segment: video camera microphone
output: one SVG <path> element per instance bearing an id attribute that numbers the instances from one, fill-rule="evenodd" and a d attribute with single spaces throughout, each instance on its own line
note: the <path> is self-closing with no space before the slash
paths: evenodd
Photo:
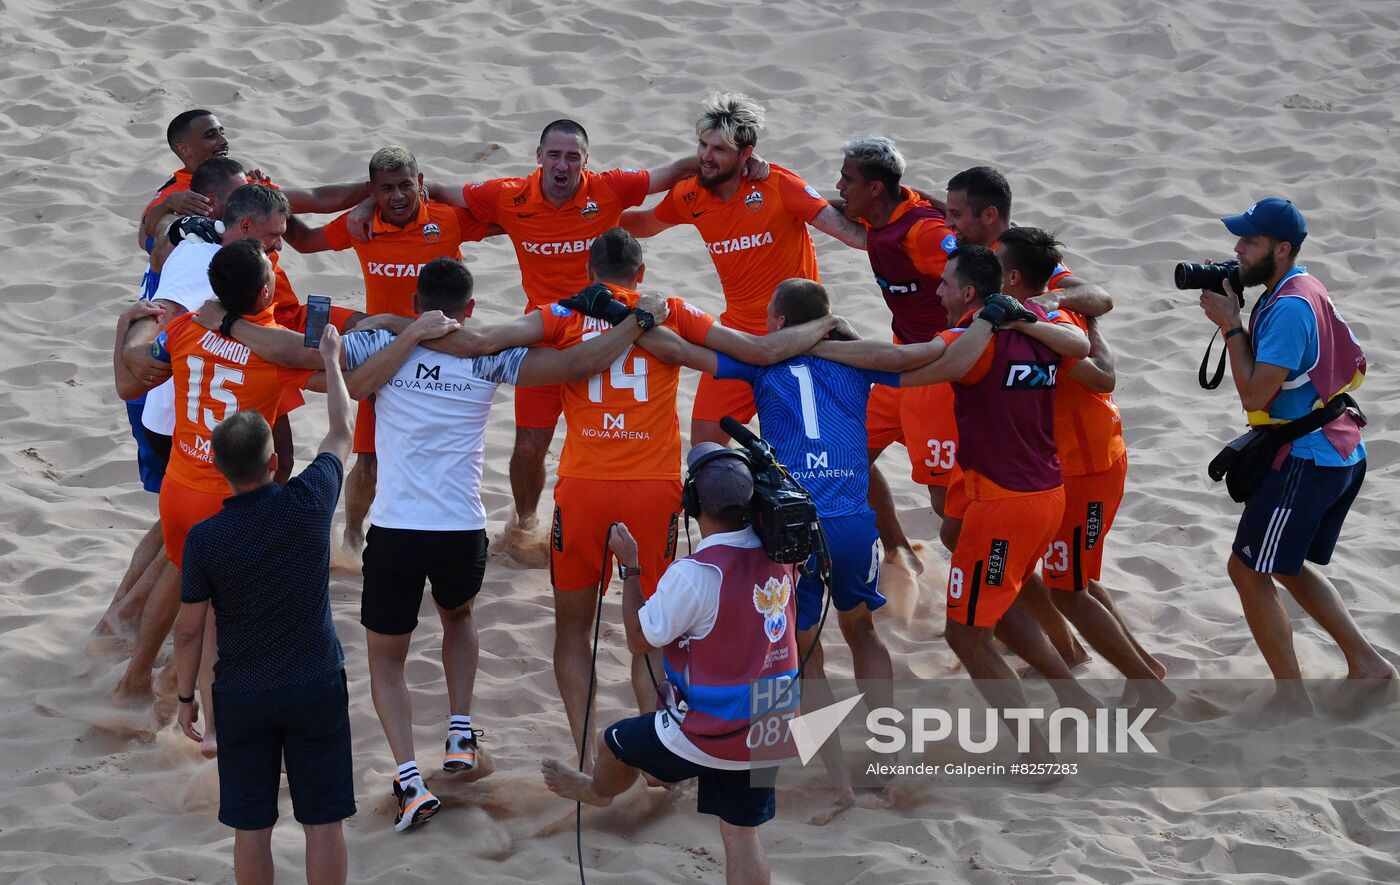
<path id="1" fill-rule="evenodd" d="M 754 492 L 751 507 L 751 520 L 768 556 L 776 562 L 788 564 L 805 563 L 813 553 L 822 551 L 825 547 L 820 542 L 820 524 L 812 498 L 778 460 L 776 450 L 733 417 L 725 416 L 719 424 L 744 449 L 754 480 Z"/>

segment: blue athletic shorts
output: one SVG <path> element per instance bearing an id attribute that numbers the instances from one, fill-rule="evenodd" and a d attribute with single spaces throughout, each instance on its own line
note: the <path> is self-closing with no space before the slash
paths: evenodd
<path id="1" fill-rule="evenodd" d="M 1257 572 L 1294 576 L 1300 573 L 1305 559 L 1320 565 L 1329 562 L 1345 518 L 1362 485 L 1366 471 L 1366 460 L 1344 467 L 1319 467 L 1312 461 L 1289 456 L 1281 466 L 1268 474 L 1259 489 L 1248 499 L 1238 527 L 1232 550 L 1244 563 Z"/>
<path id="2" fill-rule="evenodd" d="M 733 826 L 756 827 L 773 818 L 776 806 L 775 786 L 754 786 L 766 776 L 776 778 L 776 768 L 749 770 L 725 770 L 706 767 L 680 757 L 663 744 L 657 734 L 654 719 L 658 712 L 617 721 L 604 731 L 605 743 L 614 756 L 624 764 L 642 771 L 663 782 L 674 783 L 695 778 L 698 784 L 698 813 L 714 815 Z"/>
<path id="3" fill-rule="evenodd" d="M 150 492 L 159 493 L 169 455 L 169 441 L 165 444 L 163 453 L 151 444 L 150 433 L 141 422 L 144 405 L 144 395 L 141 399 L 125 402 L 132 435 L 137 445 L 137 461 L 139 474 L 144 489 Z"/>
<path id="4" fill-rule="evenodd" d="M 235 829 L 254 830 L 272 827 L 278 817 L 278 794 L 284 758 L 295 820 L 308 825 L 334 823 L 356 813 L 346 677 L 343 670 L 314 683 L 260 691 L 223 693 L 215 685 L 214 700 L 219 746 L 217 762 L 220 785 L 219 822 Z"/>
<path id="5" fill-rule="evenodd" d="M 821 523 L 831 552 L 832 564 L 831 588 L 833 605 L 840 612 L 850 611 L 863 602 L 872 612 L 884 605 L 886 600 L 878 589 L 880 558 L 874 512 L 851 516 L 822 518 Z M 820 620 L 823 604 L 822 585 L 818 577 L 816 559 L 814 555 L 807 564 L 807 574 L 800 578 L 797 586 L 799 631 L 808 630 Z"/>

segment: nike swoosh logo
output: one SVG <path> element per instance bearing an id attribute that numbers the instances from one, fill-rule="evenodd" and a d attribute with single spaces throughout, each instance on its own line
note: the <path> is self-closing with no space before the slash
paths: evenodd
<path id="1" fill-rule="evenodd" d="M 534 217 L 535 213 L 517 213 L 517 216 L 522 219 Z"/>
<path id="2" fill-rule="evenodd" d="M 701 212 L 696 212 L 692 211 L 691 214 L 692 218 L 699 218 L 704 214 L 704 210 L 700 211 Z"/>
<path id="3" fill-rule="evenodd" d="M 620 741 L 616 737 L 618 729 L 614 728 L 611 731 L 611 737 L 614 743 L 621 749 Z"/>

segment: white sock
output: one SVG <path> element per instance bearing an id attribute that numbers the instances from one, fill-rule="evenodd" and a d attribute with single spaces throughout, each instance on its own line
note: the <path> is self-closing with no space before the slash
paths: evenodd
<path id="1" fill-rule="evenodd" d="M 421 775 L 416 764 L 416 760 L 410 760 L 397 767 L 398 771 L 397 778 L 400 785 L 405 785 L 415 778 L 421 778 Z"/>
<path id="2" fill-rule="evenodd" d="M 459 735 L 465 737 L 472 737 L 471 718 L 469 714 L 464 714 L 460 715 L 454 714 L 449 717 L 448 732 L 449 736 Z"/>

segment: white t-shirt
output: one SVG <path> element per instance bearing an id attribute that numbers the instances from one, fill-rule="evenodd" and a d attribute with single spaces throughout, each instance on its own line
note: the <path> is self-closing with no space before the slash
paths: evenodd
<path id="1" fill-rule="evenodd" d="M 195 311 L 207 301 L 215 298 L 208 276 L 208 269 L 214 254 L 219 251 L 221 245 L 198 241 L 184 240 L 171 252 L 162 270 L 158 287 L 153 298 L 179 304 L 188 311 Z M 174 382 L 172 377 L 147 393 L 142 413 L 142 424 L 150 431 L 167 436 L 173 435 L 175 423 L 174 398 Z"/>
<path id="2" fill-rule="evenodd" d="M 719 610 L 722 575 L 717 567 L 687 559 L 674 561 L 659 580 L 656 591 L 638 612 L 642 632 L 647 641 L 655 647 L 663 647 L 678 638 L 703 639 L 713 630 Z M 750 767 L 749 763 L 718 758 L 702 751 L 693 744 L 670 713 L 662 710 L 654 719 L 656 733 L 661 742 L 676 755 L 700 765 L 723 770 L 744 770 Z M 761 541 L 750 526 L 737 531 L 708 535 L 695 548 L 695 552 L 721 545 L 748 549 L 761 547 Z"/>
<path id="3" fill-rule="evenodd" d="M 441 353 L 420 346 L 415 348 L 391 380 L 376 392 L 375 404 L 377 471 L 377 488 L 369 516 L 372 525 L 386 528 L 443 531 L 484 530 L 487 521 L 480 496 L 486 426 L 494 393 L 501 383 L 515 384 L 528 348 L 512 348 L 496 354 L 470 358 Z M 394 341 L 394 335 L 386 330 L 350 333 L 344 337 L 347 368 L 353 370 Z"/>

